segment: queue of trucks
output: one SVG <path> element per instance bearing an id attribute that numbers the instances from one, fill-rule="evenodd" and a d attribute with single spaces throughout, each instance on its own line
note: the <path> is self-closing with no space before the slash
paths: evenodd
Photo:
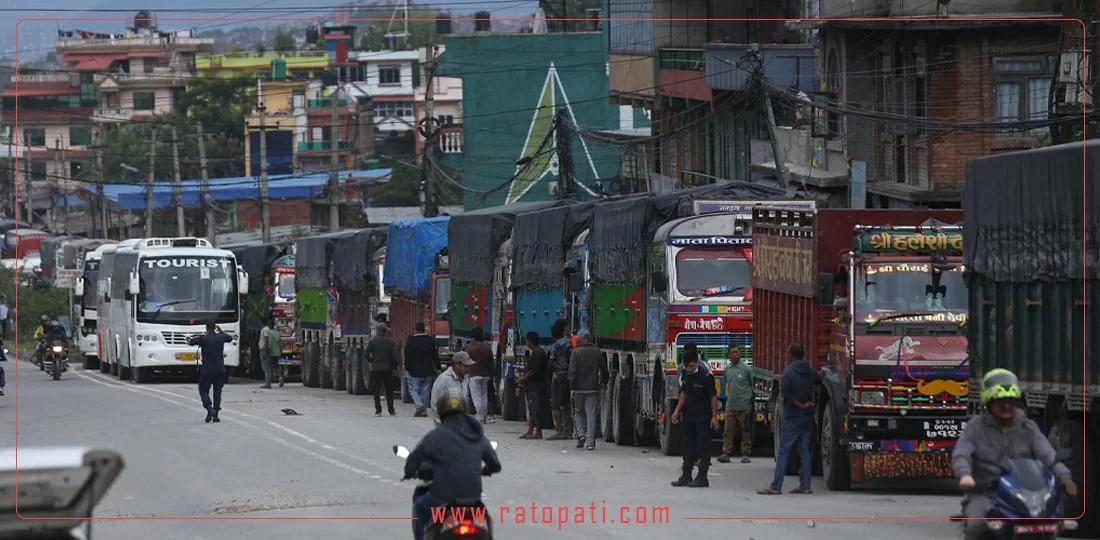
<path id="1" fill-rule="evenodd" d="M 1068 516 L 1087 512 L 1079 531 L 1098 533 L 1097 425 L 1085 415 L 1097 404 L 1100 363 L 1083 341 L 1097 335 L 1094 293 L 1078 284 L 1096 284 L 1098 271 L 1083 264 L 1100 258 L 1094 240 L 1081 260 L 1083 201 L 1100 203 L 1091 184 L 1080 198 L 1064 195 L 1080 189 L 1080 144 L 980 158 L 967 165 L 966 210 L 819 208 L 817 202 L 757 184 L 733 182 L 660 194 L 642 193 L 592 200 L 512 204 L 450 216 L 396 221 L 387 226 L 300 238 L 291 245 L 249 246 L 225 255 L 242 267 L 239 291 L 247 296 L 244 370 L 258 378 L 255 328 L 270 313 L 284 336 L 286 364 L 299 367 L 304 386 L 367 393 L 363 350 L 380 315 L 387 315 L 392 335 L 402 346 L 420 321 L 435 340 L 441 365 L 465 345 L 479 326 L 492 341 L 498 362 L 495 408 L 509 421 L 526 416 L 516 380 L 530 356 L 522 337 L 533 330 L 548 347 L 553 322 L 565 318 L 573 331 L 590 330 L 610 369 L 598 417 L 603 439 L 621 445 L 655 444 L 668 456 L 681 452 L 680 427 L 668 421 L 679 393 L 678 372 L 685 347 L 692 342 L 717 380 L 719 397 L 725 401 L 722 373 L 729 345 L 737 344 L 754 373 L 755 448 L 774 443 L 783 421 L 779 384 L 792 342 L 799 342 L 821 379 L 815 398 L 814 469 L 834 491 L 874 481 L 951 477 L 950 454 L 969 417 L 977 411 L 981 374 L 1003 366 L 1020 376 L 1031 413 L 1057 446 L 1073 450 L 1070 466 L 1088 493 L 1086 509 L 1070 498 Z M 133 368 L 158 339 L 146 326 L 157 323 L 158 310 L 138 309 L 127 354 L 116 330 L 129 313 L 119 299 L 141 299 L 147 288 L 140 260 L 170 247 L 127 241 L 94 250 L 85 261 L 99 260 L 98 290 L 85 284 L 85 293 L 99 294 L 99 350 L 110 370 Z M 1100 142 L 1087 143 L 1088 165 L 1100 168 Z M 1089 233 L 1100 225 L 1089 215 Z"/>

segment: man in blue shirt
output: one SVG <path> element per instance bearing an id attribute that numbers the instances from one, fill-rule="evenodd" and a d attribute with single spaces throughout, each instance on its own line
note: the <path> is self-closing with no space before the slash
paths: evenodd
<path id="1" fill-rule="evenodd" d="M 815 417 L 814 390 L 819 378 L 817 373 L 804 358 L 804 349 L 800 343 L 794 342 L 789 349 L 790 361 L 783 373 L 780 387 L 783 417 L 780 426 L 780 441 L 777 450 L 776 468 L 772 483 L 769 487 L 756 491 L 762 495 L 773 495 L 782 493 L 782 485 L 792 452 L 796 447 L 801 458 L 799 487 L 790 491 L 795 494 L 812 494 L 812 466 L 811 439 L 815 425 Z"/>
<path id="2" fill-rule="evenodd" d="M 222 388 L 226 380 L 225 359 L 224 347 L 226 343 L 231 343 L 233 339 L 230 335 L 223 333 L 221 329 L 213 323 L 206 324 L 207 334 L 191 337 L 188 342 L 191 346 L 199 346 L 202 356 L 199 377 L 199 391 L 203 406 L 207 411 L 205 422 L 220 422 L 218 414 L 221 409 L 221 402 Z M 213 387 L 213 401 L 211 401 L 210 394 L 211 387 Z"/>
<path id="3" fill-rule="evenodd" d="M 672 482 L 672 486 L 709 487 L 707 475 L 710 465 L 712 430 L 717 431 L 718 427 L 717 414 L 717 390 L 714 376 L 708 371 L 702 370 L 698 351 L 689 349 L 683 356 L 683 371 L 681 372 L 679 401 L 671 418 L 673 424 L 683 424 L 683 457 L 682 474 L 678 480 Z M 698 476 L 692 481 L 692 471 L 697 460 L 699 464 Z"/>

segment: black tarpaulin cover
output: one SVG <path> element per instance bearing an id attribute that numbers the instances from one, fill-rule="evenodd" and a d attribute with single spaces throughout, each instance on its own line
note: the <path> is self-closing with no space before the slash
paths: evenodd
<path id="1" fill-rule="evenodd" d="M 337 243 L 334 251 L 333 282 L 338 291 L 360 292 L 370 289 L 373 283 L 371 259 L 378 248 L 384 246 L 386 241 L 387 227 L 376 227 L 360 230 L 352 235 L 340 239 Z"/>
<path id="2" fill-rule="evenodd" d="M 305 238 L 298 239 L 296 243 L 296 262 L 295 283 L 298 290 L 310 288 L 329 288 L 331 271 L 336 243 L 341 239 L 356 234 L 356 230 L 341 231 Z"/>
<path id="3" fill-rule="evenodd" d="M 517 215 L 552 207 L 568 204 L 568 201 L 542 201 L 538 202 L 518 203 L 476 210 L 452 216 L 448 228 L 448 249 L 451 281 L 456 284 L 468 284 L 487 285 L 492 282 L 493 268 L 501 246 L 510 236 Z"/>
<path id="4" fill-rule="evenodd" d="M 964 195 L 964 263 L 969 271 L 1002 282 L 1051 282 L 1097 278 L 1100 273 L 1100 253 L 1096 240 L 1100 233 L 1100 193 L 1096 187 L 1100 165 L 1100 139 L 1026 151 L 1008 153 L 974 159 L 966 164 L 967 180 Z M 1083 245 L 1087 235 L 1088 245 Z"/>
<path id="5" fill-rule="evenodd" d="M 238 264 L 248 275 L 248 281 L 249 291 L 261 291 L 263 286 L 266 273 L 269 266 L 282 250 L 277 245 L 268 244 L 266 245 L 253 245 L 236 247 L 232 249 L 235 255 Z"/>
<path id="6" fill-rule="evenodd" d="M 732 181 L 721 184 L 707 185 L 664 194 L 607 202 L 597 205 L 588 238 L 588 259 L 590 276 L 595 281 L 605 283 L 640 283 L 645 281 L 645 259 L 646 249 L 659 226 L 669 220 L 692 215 L 694 200 L 775 200 L 787 197 L 787 191 L 778 188 L 740 181 Z"/>

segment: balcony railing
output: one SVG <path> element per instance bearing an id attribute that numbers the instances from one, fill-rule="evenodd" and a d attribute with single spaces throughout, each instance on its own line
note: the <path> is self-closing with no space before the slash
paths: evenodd
<path id="1" fill-rule="evenodd" d="M 689 71 L 704 72 L 706 67 L 705 53 L 703 49 L 661 49 L 658 54 L 658 59 L 659 69 L 664 70 Z"/>
<path id="2" fill-rule="evenodd" d="M 138 82 L 161 84 L 168 86 L 184 84 L 191 80 L 194 76 L 189 72 L 176 71 L 134 72 L 96 73 L 93 80 L 98 83 L 104 80 L 109 76 L 114 78 L 121 83 Z"/>
<path id="3" fill-rule="evenodd" d="M 332 98 L 322 98 L 320 99 L 313 99 L 307 100 L 307 108 L 328 108 L 332 106 Z M 349 100 L 345 99 L 337 99 L 337 107 L 344 107 L 349 104 Z"/>
<path id="4" fill-rule="evenodd" d="M 132 108 L 96 108 L 93 113 L 95 120 L 103 122 L 117 122 L 128 121 L 133 117 L 134 109 Z"/>
<path id="5" fill-rule="evenodd" d="M 331 149 L 331 141 L 303 141 L 298 143 L 298 151 L 322 151 Z M 337 146 L 339 150 L 343 150 L 350 149 L 354 147 L 353 141 L 338 141 Z"/>
<path id="6" fill-rule="evenodd" d="M 29 83 L 45 83 L 70 82 L 74 80 L 71 75 L 67 73 L 34 73 L 30 74 L 17 74 L 13 75 L 12 82 Z"/>
<path id="7" fill-rule="evenodd" d="M 816 54 L 812 44 L 763 44 L 758 47 L 765 66 L 765 75 L 774 86 L 795 88 L 807 92 L 816 92 L 821 90 L 816 80 L 815 69 Z M 712 90 L 725 90 L 742 91 L 750 85 L 752 75 L 749 71 L 735 67 L 737 63 L 749 50 L 752 45 L 744 44 L 708 43 L 706 47 L 707 65 L 706 81 Z"/>
<path id="8" fill-rule="evenodd" d="M 455 154 L 464 152 L 464 142 L 463 131 L 461 127 L 444 128 L 440 130 L 439 137 L 437 142 L 440 149 L 444 154 Z"/>
<path id="9" fill-rule="evenodd" d="M 81 47 L 140 47 L 144 46 L 165 47 L 176 45 L 192 45 L 213 47 L 215 42 L 214 38 L 180 37 L 174 36 L 166 37 L 148 35 L 144 36 L 133 36 L 117 38 L 93 38 L 89 39 L 75 38 L 63 38 L 58 40 L 56 46 L 60 48 Z"/>

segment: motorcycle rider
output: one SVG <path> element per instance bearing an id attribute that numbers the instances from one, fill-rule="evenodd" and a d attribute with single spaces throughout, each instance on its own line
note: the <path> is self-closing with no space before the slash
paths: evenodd
<path id="1" fill-rule="evenodd" d="M 965 539 L 976 540 L 986 530 L 984 519 L 990 509 L 991 502 L 989 492 L 1001 476 L 1003 465 L 1014 459 L 1036 459 L 1055 473 L 1069 496 L 1076 496 L 1077 487 L 1068 468 L 1056 460 L 1057 453 L 1036 423 L 1027 417 L 1017 375 L 1005 369 L 993 369 L 982 378 L 981 401 L 984 408 L 981 414 L 969 420 L 953 451 L 952 460 L 954 472 L 959 481 L 959 486 L 966 494 L 962 503 L 966 526 Z"/>
<path id="2" fill-rule="evenodd" d="M 34 363 L 37 364 L 41 359 L 42 355 L 45 351 L 44 337 L 49 329 L 50 316 L 44 314 L 40 316 L 40 322 L 36 327 L 33 335 L 33 339 L 36 340 L 36 348 L 34 358 Z"/>
<path id="3" fill-rule="evenodd" d="M 417 519 L 416 528 L 416 538 L 422 540 L 426 529 L 432 519 L 432 509 L 451 503 L 480 501 L 482 493 L 482 473 L 494 474 L 501 471 L 501 464 L 490 442 L 484 435 L 482 425 L 467 413 L 466 399 L 462 392 L 449 389 L 436 401 L 435 408 L 441 419 L 441 425 L 428 433 L 410 454 L 405 462 L 404 479 L 414 478 L 422 465 L 431 465 L 433 476 L 430 490 L 413 501 Z"/>

